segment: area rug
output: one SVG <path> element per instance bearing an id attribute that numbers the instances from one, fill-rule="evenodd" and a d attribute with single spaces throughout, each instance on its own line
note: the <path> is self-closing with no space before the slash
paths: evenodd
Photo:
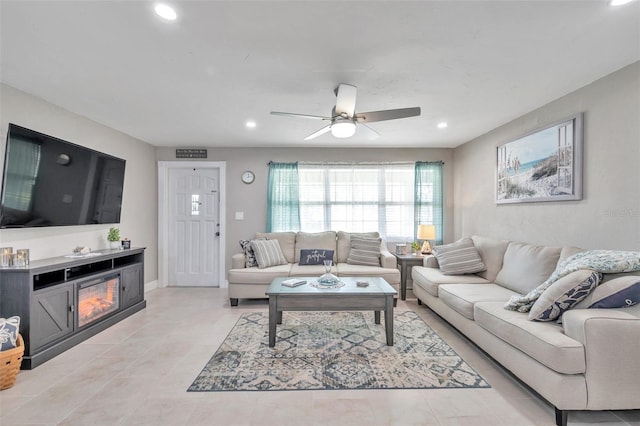
<path id="1" fill-rule="evenodd" d="M 413 311 L 394 311 L 394 346 L 386 346 L 384 317 L 381 324 L 374 324 L 373 312 L 284 312 L 282 324 L 277 327 L 276 348 L 268 348 L 268 312 L 244 313 L 219 348 L 187 391 L 258 391 L 281 390 L 468 388 L 489 388 L 489 384 L 479 375 Z"/>

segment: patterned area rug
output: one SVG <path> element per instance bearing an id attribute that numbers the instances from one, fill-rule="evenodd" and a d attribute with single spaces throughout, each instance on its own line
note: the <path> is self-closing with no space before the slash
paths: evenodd
<path id="1" fill-rule="evenodd" d="M 373 312 L 284 312 L 282 324 L 277 327 L 276 348 L 268 348 L 268 312 L 244 313 L 222 344 L 187 391 L 218 391 L 356 389 L 488 388 L 489 384 L 470 367 L 413 311 L 394 311 L 394 346 L 386 346 L 383 315 L 381 325 L 374 324 Z"/>

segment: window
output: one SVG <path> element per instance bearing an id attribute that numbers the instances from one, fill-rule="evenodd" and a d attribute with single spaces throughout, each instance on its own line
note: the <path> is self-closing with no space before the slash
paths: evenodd
<path id="1" fill-rule="evenodd" d="M 298 164 L 300 217 L 301 231 L 316 232 L 326 230 L 342 230 L 352 232 L 365 232 L 375 230 L 389 240 L 405 241 L 414 237 L 414 164 L 408 164 L 316 165 L 308 164 Z"/>
<path id="2" fill-rule="evenodd" d="M 270 162 L 269 169 L 267 204 L 267 232 L 292 231 L 318 232 L 329 230 L 356 232 L 378 231 L 389 242 L 414 241 L 418 224 L 432 224 L 436 226 L 436 244 L 441 244 L 443 231 L 442 162 L 424 162 L 397 164 L 322 164 L 278 163 Z"/>
<path id="3" fill-rule="evenodd" d="M 33 192 L 40 164 L 41 152 L 40 145 L 30 141 L 16 138 L 11 147 L 14 161 L 6 165 L 7 183 L 5 189 L 4 203 L 5 207 L 23 211 L 30 211 L 32 207 Z"/>

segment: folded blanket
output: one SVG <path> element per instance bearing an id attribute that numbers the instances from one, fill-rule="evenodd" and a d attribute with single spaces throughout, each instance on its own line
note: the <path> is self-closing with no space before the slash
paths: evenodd
<path id="1" fill-rule="evenodd" d="M 505 304 L 504 308 L 508 310 L 523 312 L 528 312 L 542 293 L 556 281 L 565 276 L 573 272 L 583 269 L 588 269 L 603 273 L 620 273 L 640 271 L 640 252 L 604 250 L 590 250 L 578 253 L 562 261 L 548 279 L 539 286 L 525 295 L 512 296 L 509 301 Z"/>

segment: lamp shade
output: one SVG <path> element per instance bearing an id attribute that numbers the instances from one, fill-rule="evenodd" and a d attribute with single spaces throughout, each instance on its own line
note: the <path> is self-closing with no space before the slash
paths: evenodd
<path id="1" fill-rule="evenodd" d="M 435 240 L 436 238 L 436 229 L 434 225 L 418 225 L 417 236 L 418 239 L 423 240 Z"/>

